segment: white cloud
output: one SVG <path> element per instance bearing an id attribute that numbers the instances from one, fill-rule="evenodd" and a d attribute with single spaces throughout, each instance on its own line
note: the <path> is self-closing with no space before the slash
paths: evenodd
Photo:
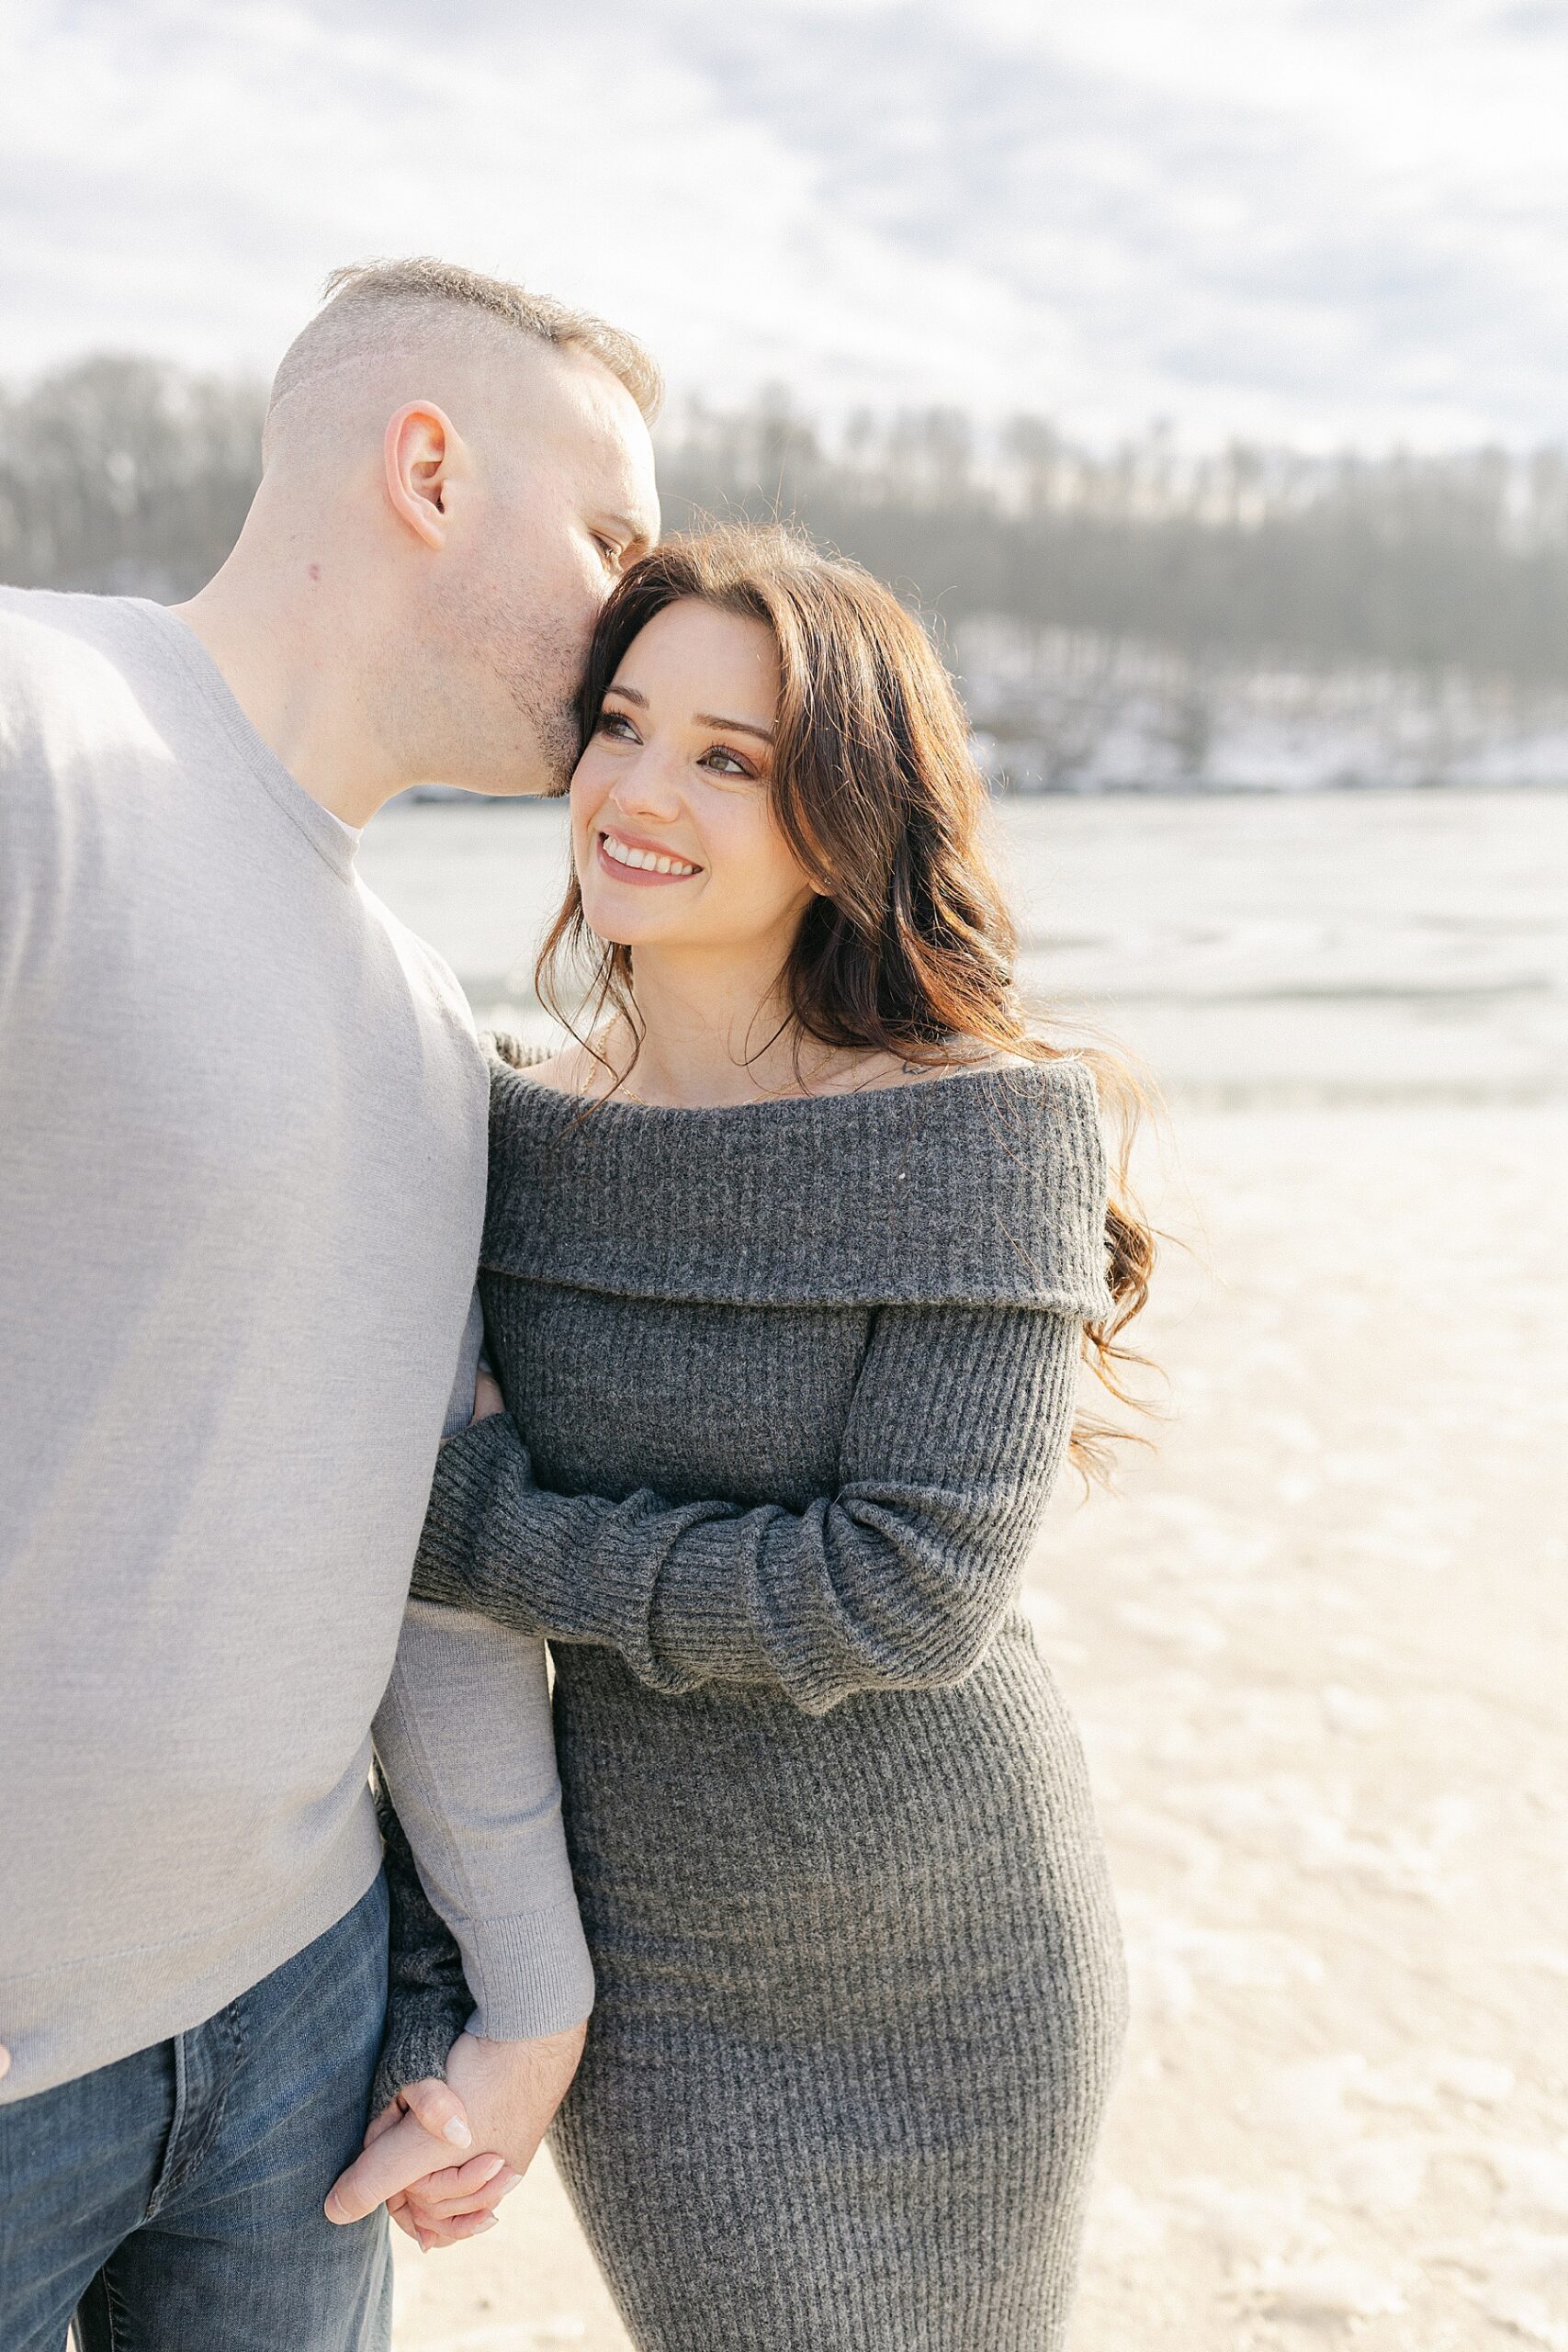
<path id="1" fill-rule="evenodd" d="M 1568 288 L 1558 249 L 1568 157 L 1554 115 L 1568 62 L 1568 6 L 1543 0 L 1122 0 L 1049 12 L 1023 0 L 677 0 L 657 11 L 615 0 L 568 16 L 539 0 L 456 0 L 444 18 L 408 0 L 10 0 L 0 72 L 0 367 L 31 368 L 93 345 L 158 350 L 209 363 L 270 366 L 332 265 L 369 253 L 439 250 L 592 302 L 649 336 L 678 386 L 733 399 L 772 376 L 819 404 L 963 400 L 984 410 L 1043 406 L 1099 435 L 1166 414 L 1196 438 L 1235 428 L 1326 441 L 1551 436 L 1561 427 Z"/>

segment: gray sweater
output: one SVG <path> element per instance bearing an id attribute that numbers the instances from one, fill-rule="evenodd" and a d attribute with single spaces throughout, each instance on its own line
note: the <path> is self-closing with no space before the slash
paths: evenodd
<path id="1" fill-rule="evenodd" d="M 1021 1570 L 1068 1438 L 1083 1318 L 1104 1313 L 1104 1170 L 1091 1073 L 1074 1060 L 863 1093 L 710 1111 L 579 1105 L 504 1068 L 492 1080 L 490 1197 L 480 1266 L 489 1351 L 509 1408 L 442 1448 L 414 1578 L 417 1592 L 550 1640 L 566 1830 L 600 1991 L 583 2064 L 553 2132 L 560 2168 L 638 2346 L 685 2352 L 1043 2352 L 1062 2343 L 1090 2156 L 1114 2066 L 1125 2000 L 1114 1914 L 1077 1740 L 1015 1599 Z M 394 1858 L 398 1951 L 391 2051 L 444 2039 L 439 1942 Z"/>
<path id="2" fill-rule="evenodd" d="M 690 1480 L 671 1437 L 661 1446 L 671 1475 L 626 1493 L 551 1494 L 535 1479 L 529 1429 L 497 1416 L 442 1447 L 415 1572 L 414 1592 L 550 1638 L 614 1647 L 649 1688 L 678 1695 L 710 1680 L 773 1686 L 807 1713 L 823 1713 L 854 1691 L 953 1681 L 973 1667 L 1006 1606 L 1066 1430 L 1059 1409 L 1043 1443 L 1061 1353 L 1076 1358 L 1078 1318 L 1110 1309 L 1102 1268 L 1103 1170 L 1093 1082 L 1085 1064 L 1070 1061 L 846 1096 L 705 1112 L 649 1112 L 611 1102 L 591 1115 L 525 1078 L 502 1080 L 501 1106 L 545 1129 L 575 1183 L 539 1182 L 549 1157 L 493 1150 L 484 1271 L 594 1293 L 779 1312 L 793 1306 L 883 1310 L 856 1348 L 836 1487 L 794 1510 L 782 1500 L 668 1499 Z M 770 1367 L 771 1412 L 741 1434 L 776 1450 L 801 1410 L 786 1381 L 827 1376 L 821 1354 Z M 649 1402 L 633 1395 L 618 1415 L 637 1422 Z M 921 1308 L 944 1310 L 940 1348 Z"/>
<path id="3" fill-rule="evenodd" d="M 389 1774 L 434 1885 L 455 1884 L 487 1690 L 469 1687 L 454 1612 L 411 1620 L 387 1700 L 407 1585 L 470 1294 L 484 1199 L 487 1070 L 452 975 L 358 881 L 353 836 L 300 787 L 253 730 L 196 637 L 174 615 L 135 600 L 0 591 L 0 2039 L 15 2055 L 0 2101 L 18 2100 L 197 2024 L 326 1929 L 360 1898 L 380 1864 L 367 1770 L 378 1707 Z M 506 1695 L 511 1779 L 488 1835 L 508 1863 L 508 1917 L 464 1921 L 477 1972 L 511 2031 L 542 2030 L 586 2013 L 591 1983 L 561 1838 L 541 1646 L 524 1640 L 485 1670 Z M 460 1793 L 444 1783 L 463 1736 Z"/>

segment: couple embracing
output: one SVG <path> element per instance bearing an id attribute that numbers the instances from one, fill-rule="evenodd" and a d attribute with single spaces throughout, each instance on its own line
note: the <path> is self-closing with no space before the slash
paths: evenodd
<path id="1" fill-rule="evenodd" d="M 1124 2020 L 1122 1950 L 1077 1739 L 1015 1600 L 1023 1562 L 1076 1424 L 1079 1364 L 1104 1365 L 1145 1287 L 1148 1234 L 1108 1193 L 1095 1066 L 1049 1045 L 1021 1010 L 961 711 L 923 631 L 874 580 L 782 533 L 732 529 L 659 546 L 648 356 L 604 323 L 467 271 L 422 261 L 343 273 L 276 379 L 260 489 L 232 558 L 189 605 L 0 591 L 0 2352 L 370 2352 L 389 2340 L 388 2211 L 428 2248 L 484 2230 L 545 2135 L 635 2341 L 649 2352 L 1033 2352 L 1063 2345 L 1088 2177 Z M 356 832 L 400 788 L 432 776 L 483 793 L 570 792 L 572 880 L 540 960 L 541 994 L 571 1009 L 558 1051 L 481 1046 L 453 977 L 358 881 Z"/>

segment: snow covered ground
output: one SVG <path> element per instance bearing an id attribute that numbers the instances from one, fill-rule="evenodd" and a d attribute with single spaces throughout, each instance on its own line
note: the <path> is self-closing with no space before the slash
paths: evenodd
<path id="1" fill-rule="evenodd" d="M 947 653 L 960 673 L 987 772 L 1015 790 L 1191 789 L 1299 791 L 1337 787 L 1560 786 L 1568 783 L 1568 695 L 1449 673 L 1222 664 L 1116 638 L 1061 629 L 1031 630 L 999 619 L 958 624 Z"/>
<path id="2" fill-rule="evenodd" d="M 998 841 L 1022 913 L 1032 979 L 1140 1049 L 1166 1086 L 1168 1113 L 1144 1151 L 1144 1183 L 1172 1238 L 1145 1341 L 1169 1377 L 1168 1418 L 1112 1498 L 1058 1495 L 1029 1574 L 1029 1605 L 1085 1732 L 1120 1894 L 1134 1988 L 1134 2026 L 1100 2172 L 1074 2352 L 1270 2352 L 1352 2342 L 1371 2352 L 1568 2351 L 1568 1534 L 1562 1506 L 1568 1417 L 1568 796 L 1462 791 L 1270 799 L 1043 799 L 998 806 Z M 559 812 L 536 808 L 398 808 L 367 839 L 367 878 L 457 964 L 480 1010 L 530 1027 L 525 950 L 560 876 Z M 400 2265 L 399 2352 L 624 2352 L 626 2342 L 549 2167 L 541 2161 L 479 2245 Z"/>

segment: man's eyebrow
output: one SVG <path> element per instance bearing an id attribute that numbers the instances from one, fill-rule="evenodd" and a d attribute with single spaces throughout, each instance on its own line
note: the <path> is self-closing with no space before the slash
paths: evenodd
<path id="1" fill-rule="evenodd" d="M 715 727 L 727 731 L 736 731 L 752 735 L 770 744 L 773 741 L 773 730 L 770 728 L 706 712 L 696 712 L 694 716 L 698 724 Z"/>

